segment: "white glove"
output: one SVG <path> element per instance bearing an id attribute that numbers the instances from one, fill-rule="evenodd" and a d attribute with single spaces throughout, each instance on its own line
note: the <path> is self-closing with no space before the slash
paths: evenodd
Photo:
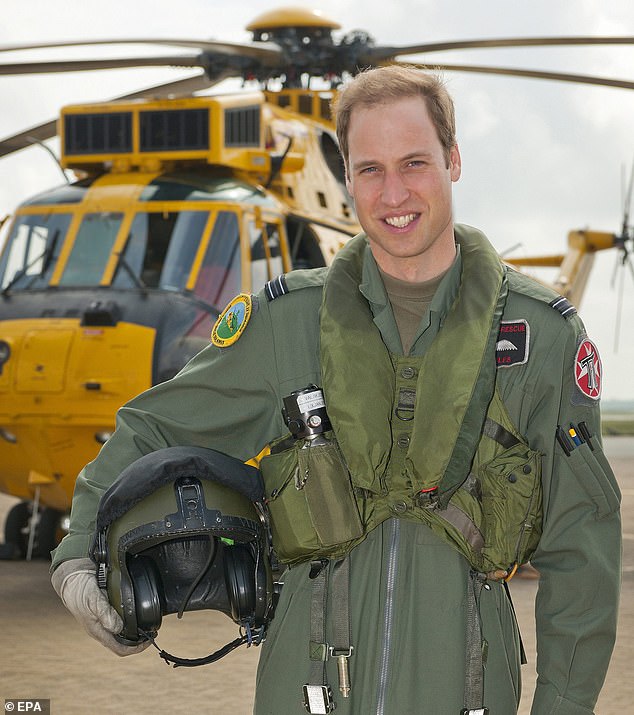
<path id="1" fill-rule="evenodd" d="M 136 645 L 125 645 L 116 640 L 114 635 L 120 633 L 123 628 L 122 618 L 110 604 L 104 591 L 99 588 L 96 573 L 96 566 L 90 558 L 78 558 L 62 562 L 52 574 L 51 581 L 54 589 L 68 610 L 92 637 L 118 655 L 125 656 L 141 652 L 151 644 L 149 640 Z"/>

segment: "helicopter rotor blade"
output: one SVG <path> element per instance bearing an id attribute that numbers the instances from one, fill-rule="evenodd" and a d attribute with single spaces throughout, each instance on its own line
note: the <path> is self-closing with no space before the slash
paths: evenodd
<path id="1" fill-rule="evenodd" d="M 623 197 L 623 220 L 621 232 L 622 237 L 624 238 L 628 235 L 630 210 L 631 210 L 632 195 L 634 183 L 634 161 L 633 161 L 628 184 L 626 189 L 624 184 L 625 176 L 625 166 L 622 170 L 622 183 L 624 192 Z"/>
<path id="2" fill-rule="evenodd" d="M 440 42 L 433 42 L 402 46 L 381 46 L 367 48 L 361 60 L 370 63 L 379 62 L 396 58 L 401 55 L 465 49 L 553 46 L 564 46 L 577 45 L 581 46 L 596 45 L 634 45 L 634 36 L 618 36 L 614 37 L 600 36 L 573 36 L 569 37 L 549 37 L 497 38 L 473 40 L 463 40 Z"/>
<path id="3" fill-rule="evenodd" d="M 69 60 L 43 61 L 20 63 L 0 63 L 0 75 L 16 75 L 87 71 L 127 68 L 135 68 L 155 66 L 166 67 L 199 67 L 204 66 L 200 56 L 173 56 L 140 57 L 132 58 L 116 58 L 97 60 Z"/>
<path id="4" fill-rule="evenodd" d="M 614 289 L 616 283 L 616 279 L 618 272 L 619 265 L 621 264 L 621 256 L 617 253 L 615 262 L 610 281 L 610 289 Z"/>
<path id="5" fill-rule="evenodd" d="M 624 267 L 626 264 L 627 266 L 630 270 L 630 274 L 631 274 L 633 281 L 634 279 L 634 265 L 631 260 L 631 254 L 628 253 L 623 263 Z"/>
<path id="6" fill-rule="evenodd" d="M 45 49 L 54 49 L 70 47 L 99 46 L 149 45 L 192 48 L 202 52 L 214 53 L 249 58 L 258 61 L 267 66 L 275 66 L 281 57 L 281 49 L 273 43 L 254 42 L 248 43 L 229 42 L 209 40 L 197 40 L 177 38 L 161 38 L 155 39 L 137 38 L 116 39 L 111 39 L 66 41 L 47 43 L 40 43 L 5 45 L 0 45 L 0 52 L 14 52 Z"/>
<path id="7" fill-rule="evenodd" d="M 621 273 L 619 283 L 615 321 L 614 353 L 618 353 L 622 316 L 622 312 L 624 289 L 624 273 L 622 270 Z M 622 265 L 624 268 L 624 261 Z"/>
<path id="8" fill-rule="evenodd" d="M 186 95 L 207 89 L 231 74 L 232 73 L 219 73 L 212 81 L 203 73 L 194 76 L 154 86 L 117 97 L 113 99 L 126 100 L 144 98 L 160 99 L 172 95 Z M 45 141 L 57 135 L 57 120 L 51 120 L 4 139 L 0 141 L 0 157 L 5 156 L 31 146 L 39 141 Z"/>
<path id="9" fill-rule="evenodd" d="M 583 75 L 535 70 L 527 70 L 516 68 L 509 68 L 485 66 L 445 64 L 424 64 L 413 62 L 398 62 L 404 64 L 426 70 L 436 71 L 443 70 L 505 76 L 511 76 L 559 81 L 583 84 L 614 87 L 626 89 L 634 89 L 634 81 L 605 78 Z"/>

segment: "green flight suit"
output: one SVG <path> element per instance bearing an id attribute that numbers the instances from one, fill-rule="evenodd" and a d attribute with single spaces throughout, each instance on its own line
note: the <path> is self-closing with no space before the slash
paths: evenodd
<path id="1" fill-rule="evenodd" d="M 503 322 L 512 325 L 524 320 L 531 333 L 524 350 L 526 359 L 497 369 L 496 387 L 515 426 L 532 448 L 542 453 L 543 533 L 532 561 L 542 574 L 537 601 L 538 679 L 532 715 L 590 715 L 604 679 L 615 638 L 620 572 L 619 488 L 601 452 L 599 402 L 584 395 L 575 382 L 576 354 L 584 335 L 579 318 L 569 320 L 548 304 L 548 292 L 516 273 L 510 277 Z M 281 415 L 282 398 L 322 379 L 319 362 L 319 319 L 324 271 L 300 272 L 288 281 L 300 286 L 270 303 L 261 292 L 247 328 L 237 342 L 226 348 L 207 347 L 174 378 L 134 399 L 119 411 L 115 434 L 79 476 L 71 516 L 71 531 L 55 552 L 53 564 L 88 554 L 99 497 L 123 469 L 142 454 L 167 446 L 191 444 L 216 449 L 246 461 L 288 431 Z M 336 662 L 327 660 L 328 681 L 334 689 L 338 715 L 457 715 L 463 706 L 467 622 L 466 607 L 469 566 L 464 557 L 422 523 L 402 516 L 396 504 L 394 515 L 377 526 L 350 553 L 350 607 L 352 655 L 349 660 L 352 693 L 346 700 L 337 693 Z M 303 712 L 301 686 L 308 681 L 311 585 L 308 564 L 300 564 L 285 571 L 282 593 L 261 654 L 256 689 L 255 715 L 290 715 Z M 520 693 L 519 642 L 513 614 L 502 584 L 490 580 L 480 594 L 479 604 L 485 653 L 484 702 L 492 715 L 510 715 L 516 711 Z M 389 352 L 401 353 L 400 339 L 377 267 L 366 248 L 360 289 Z M 440 285 L 409 354 L 424 355 L 436 337 L 460 287 L 461 261 L 460 255 Z M 585 422 L 594 438 L 591 458 L 587 448 L 565 455 L 555 440 L 556 425 Z M 474 235 L 471 229 L 456 226 L 456 234 Z M 353 345 L 349 361 L 356 361 Z M 338 606 L 330 602 L 329 615 Z"/>

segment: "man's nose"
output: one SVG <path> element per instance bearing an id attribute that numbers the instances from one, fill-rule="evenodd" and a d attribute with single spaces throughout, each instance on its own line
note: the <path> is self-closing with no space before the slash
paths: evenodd
<path id="1" fill-rule="evenodd" d="M 409 196 L 410 192 L 399 171 L 392 171 L 385 173 L 382 191 L 383 202 L 389 206 L 400 206 Z"/>

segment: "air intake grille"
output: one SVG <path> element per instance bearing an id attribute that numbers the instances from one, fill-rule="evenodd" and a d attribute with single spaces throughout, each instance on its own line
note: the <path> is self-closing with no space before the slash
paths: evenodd
<path id="1" fill-rule="evenodd" d="M 119 112 L 117 113 L 69 114 L 65 115 L 65 154 L 86 154 L 123 153 L 132 151 L 132 112 Z"/>
<path id="2" fill-rule="evenodd" d="M 141 152 L 160 151 L 205 150 L 209 149 L 209 114 L 207 109 L 189 109 L 191 110 L 145 111 L 140 114 L 140 148 Z"/>
<path id="3" fill-rule="evenodd" d="M 225 146 L 230 147 L 256 147 L 260 145 L 260 106 L 250 107 L 231 108 L 225 110 Z"/>

